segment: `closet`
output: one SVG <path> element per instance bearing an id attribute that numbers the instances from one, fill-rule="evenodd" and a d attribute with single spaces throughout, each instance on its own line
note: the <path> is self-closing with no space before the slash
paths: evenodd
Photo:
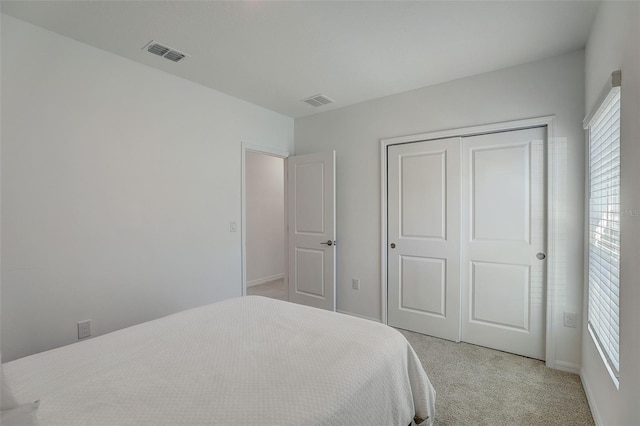
<path id="1" fill-rule="evenodd" d="M 467 342 L 539 359 L 545 359 L 545 267 L 546 233 L 545 176 L 546 126 L 393 145 L 387 146 L 387 239 L 388 325 L 450 340 Z"/>

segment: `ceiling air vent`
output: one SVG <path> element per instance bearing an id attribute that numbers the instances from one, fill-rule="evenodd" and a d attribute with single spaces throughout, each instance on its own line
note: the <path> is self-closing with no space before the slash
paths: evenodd
<path id="1" fill-rule="evenodd" d="M 175 62 L 177 62 L 185 58 L 187 56 L 186 55 L 176 51 L 171 50 L 165 55 L 164 56 L 165 58 Z"/>
<path id="2" fill-rule="evenodd" d="M 143 49 L 150 53 L 163 57 L 174 62 L 178 62 L 190 56 L 165 45 L 163 45 L 152 40 L 152 41 L 143 47 Z"/>
<path id="3" fill-rule="evenodd" d="M 304 102 L 314 107 L 317 107 L 332 103 L 336 102 L 335 101 L 328 97 L 322 94 L 318 94 L 302 100 L 302 102 Z"/>

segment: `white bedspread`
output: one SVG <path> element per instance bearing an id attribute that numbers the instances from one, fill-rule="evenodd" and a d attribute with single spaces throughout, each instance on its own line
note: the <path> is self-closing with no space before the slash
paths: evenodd
<path id="1" fill-rule="evenodd" d="M 41 425 L 272 425 L 410 425 L 414 416 L 433 420 L 435 393 L 413 349 L 400 333 L 385 325 L 345 315 L 250 295 L 190 310 L 74 344 L 7 363 L 3 367 L 7 381 L 20 403 L 40 399 L 38 417 Z"/>

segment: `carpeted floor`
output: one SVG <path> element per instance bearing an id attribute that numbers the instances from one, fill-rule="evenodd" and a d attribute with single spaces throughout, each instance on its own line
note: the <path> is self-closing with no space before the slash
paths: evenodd
<path id="1" fill-rule="evenodd" d="M 286 301 L 288 301 L 288 293 L 283 278 L 279 279 L 255 286 L 247 287 L 247 295 L 258 295 L 275 299 Z"/>
<path id="2" fill-rule="evenodd" d="M 455 343 L 407 331 L 400 330 L 409 341 L 418 355 L 437 393 L 435 426 L 468 425 L 514 426 L 527 425 L 589 426 L 594 423 L 579 376 L 546 368 L 544 362 L 464 343 Z"/>

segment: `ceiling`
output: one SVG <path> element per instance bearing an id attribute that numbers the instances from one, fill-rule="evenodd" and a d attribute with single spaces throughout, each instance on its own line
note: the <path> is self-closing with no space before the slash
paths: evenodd
<path id="1" fill-rule="evenodd" d="M 585 46 L 598 3 L 591 1 L 353 1 L 224 1 L 4 1 L 0 4 L 2 12 L 79 41 L 184 78 L 291 117 L 300 117 L 372 99 L 574 51 Z M 176 64 L 142 49 L 151 39 L 192 55 L 187 59 Z M 315 108 L 300 100 L 321 93 L 334 99 L 336 103 Z"/>

